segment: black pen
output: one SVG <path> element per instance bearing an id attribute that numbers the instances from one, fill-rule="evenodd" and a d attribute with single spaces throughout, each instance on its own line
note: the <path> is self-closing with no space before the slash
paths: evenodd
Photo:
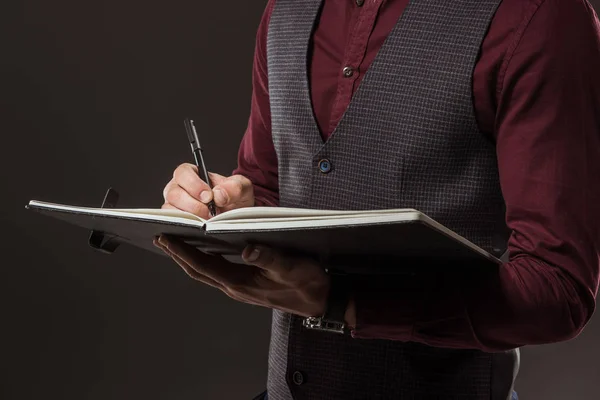
<path id="1" fill-rule="evenodd" d="M 184 121 L 185 127 L 195 160 L 200 178 L 204 180 L 209 186 L 212 190 L 212 185 L 208 175 L 202 154 L 202 150 L 195 127 L 192 120 L 187 117 Z M 214 200 L 211 200 L 208 204 L 209 211 L 211 216 L 214 217 L 216 214 L 216 210 Z"/>

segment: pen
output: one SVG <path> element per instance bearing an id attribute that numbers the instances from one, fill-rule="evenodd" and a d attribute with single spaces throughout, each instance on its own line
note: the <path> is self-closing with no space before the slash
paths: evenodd
<path id="1" fill-rule="evenodd" d="M 202 150 L 195 127 L 192 120 L 185 118 L 184 123 L 187 134 L 194 156 L 200 178 L 204 180 L 209 186 L 212 190 L 212 185 L 208 175 L 202 154 Z M 215 207 L 214 200 L 211 200 L 208 204 L 210 215 L 214 217 L 216 215 L 216 211 Z"/>

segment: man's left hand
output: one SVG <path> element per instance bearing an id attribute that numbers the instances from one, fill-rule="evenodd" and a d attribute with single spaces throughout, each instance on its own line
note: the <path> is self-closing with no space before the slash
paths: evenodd
<path id="1" fill-rule="evenodd" d="M 241 302 L 277 309 L 303 317 L 321 316 L 325 311 L 330 282 L 330 278 L 321 266 L 312 259 L 307 258 L 289 257 L 271 248 L 249 246 L 244 249 L 242 256 L 247 265 L 232 263 L 219 256 L 209 255 L 179 240 L 162 236 L 153 243 L 168 255 L 192 278 L 221 290 L 230 297 Z"/>

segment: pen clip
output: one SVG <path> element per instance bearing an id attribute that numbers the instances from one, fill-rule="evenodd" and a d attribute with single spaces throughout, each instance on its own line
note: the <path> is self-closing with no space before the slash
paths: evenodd
<path id="1" fill-rule="evenodd" d="M 195 128 L 193 121 L 188 118 L 187 117 L 184 121 L 184 123 L 185 127 L 188 138 L 189 141 L 193 151 L 198 150 L 202 151 L 200 144 L 196 129 Z"/>

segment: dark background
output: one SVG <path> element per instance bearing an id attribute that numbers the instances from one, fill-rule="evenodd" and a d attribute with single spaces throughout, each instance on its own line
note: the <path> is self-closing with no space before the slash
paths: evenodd
<path id="1" fill-rule="evenodd" d="M 25 0 L 3 1 L 0 10 L 0 127 L 1 131 L 0 278 L 0 399 L 249 399 L 264 388 L 270 327 L 270 311 L 234 302 L 221 293 L 192 281 L 171 261 L 137 249 L 123 247 L 110 257 L 87 248 L 87 232 L 23 209 L 30 199 L 98 207 L 109 185 L 120 191 L 122 207 L 159 207 L 162 203 L 162 190 L 178 163 L 193 161 L 181 120 L 188 115 L 196 120 L 209 169 L 227 175 L 235 167 L 238 146 L 246 125 L 250 106 L 252 56 L 255 33 L 266 1 L 183 1 L 158 2 L 104 0 L 100 2 Z M 596 400 L 600 391 L 599 345 L 600 317 L 595 317 L 580 337 L 567 343 L 528 348 L 522 351 L 522 366 L 517 386 L 522 399 L 565 400 Z"/>

